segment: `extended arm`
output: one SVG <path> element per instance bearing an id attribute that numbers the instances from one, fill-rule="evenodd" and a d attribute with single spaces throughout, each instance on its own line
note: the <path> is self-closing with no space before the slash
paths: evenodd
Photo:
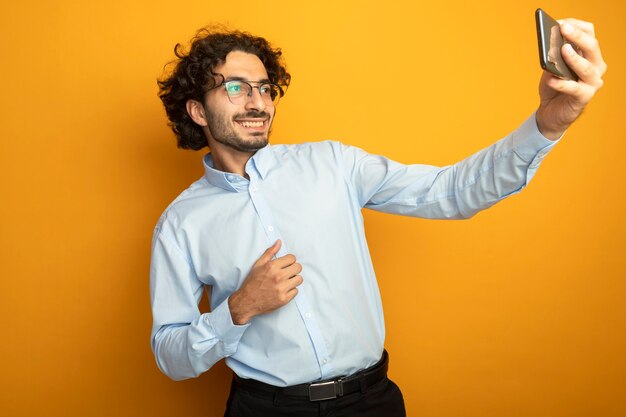
<path id="1" fill-rule="evenodd" d="M 541 161 L 556 143 L 544 137 L 538 132 L 534 114 L 515 131 L 498 142 L 451 166 L 439 167 L 418 164 L 404 165 L 381 156 L 369 154 L 357 148 L 345 146 L 341 148 L 348 181 L 361 206 L 380 211 L 417 217 L 443 219 L 457 219 L 468 218 L 525 187 L 534 175 Z"/>
<path id="2" fill-rule="evenodd" d="M 539 86 L 540 105 L 536 113 L 514 132 L 495 144 L 454 165 L 442 168 L 422 165 L 403 165 L 376 155 L 370 155 L 356 148 L 342 147 L 342 155 L 347 177 L 361 206 L 387 212 L 430 218 L 467 218 L 525 187 L 534 175 L 539 164 L 555 143 L 580 115 L 603 83 L 602 77 L 607 67 L 602 57 L 592 24 L 574 19 L 564 19 L 561 28 L 564 37 L 579 48 L 580 54 L 575 53 L 570 45 L 564 45 L 562 51 L 565 60 L 580 78 L 578 82 L 559 79 L 547 72 L 543 73 Z"/>

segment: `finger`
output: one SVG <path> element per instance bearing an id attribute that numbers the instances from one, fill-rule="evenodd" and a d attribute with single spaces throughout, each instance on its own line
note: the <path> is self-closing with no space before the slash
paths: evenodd
<path id="1" fill-rule="evenodd" d="M 279 239 L 271 246 L 267 249 L 265 251 L 262 255 L 258 260 L 257 263 L 263 264 L 264 263 L 270 262 L 275 255 L 279 251 L 282 244 L 281 240 Z"/>
<path id="2" fill-rule="evenodd" d="M 287 303 L 297 296 L 298 292 L 299 292 L 297 288 L 295 288 L 295 287 L 291 289 L 286 293 Z"/>
<path id="3" fill-rule="evenodd" d="M 296 257 L 292 254 L 288 254 L 281 257 L 277 258 L 272 261 L 271 261 L 274 267 L 275 266 L 281 269 L 285 268 L 295 263 L 296 261 Z"/>
<path id="4" fill-rule="evenodd" d="M 291 282 L 286 282 L 279 288 L 280 292 L 278 295 L 278 300 L 280 304 L 284 305 L 288 303 L 294 299 L 297 295 L 299 291 Z M 291 279 L 287 281 L 292 281 Z"/>
<path id="5" fill-rule="evenodd" d="M 566 39 L 576 45 L 581 51 L 583 56 L 599 69 L 600 73 L 603 73 L 605 69 L 605 65 L 601 53 L 598 41 L 594 36 L 569 23 L 564 23 L 561 27 L 561 32 Z"/>
<path id="6" fill-rule="evenodd" d="M 280 277 L 283 279 L 288 279 L 293 277 L 298 274 L 302 271 L 302 265 L 298 263 L 294 263 L 282 269 Z"/>
<path id="7" fill-rule="evenodd" d="M 578 19 L 570 18 L 564 19 L 558 19 L 559 24 L 564 25 L 562 24 L 568 23 L 574 26 L 593 37 L 595 37 L 595 29 L 593 23 L 584 21 Z"/>
<path id="8" fill-rule="evenodd" d="M 565 61 L 568 65 L 578 76 L 583 82 L 595 87 L 598 88 L 602 85 L 601 75 L 596 68 L 590 61 L 583 57 L 582 57 L 575 52 L 571 45 L 565 44 L 562 48 L 562 54 Z"/>
<path id="9" fill-rule="evenodd" d="M 584 105 L 590 101 L 594 94 L 596 89 L 593 87 L 587 84 L 570 80 L 561 79 L 550 74 L 545 84 L 556 91 L 576 98 L 580 108 L 584 107 Z M 580 109 L 572 109 L 576 111 Z"/>
<path id="10" fill-rule="evenodd" d="M 294 288 L 295 288 L 299 286 L 303 283 L 303 279 L 301 275 L 295 275 L 295 276 L 281 283 L 281 290 L 285 292 L 287 292 Z"/>
<path id="11" fill-rule="evenodd" d="M 304 281 L 302 276 L 301 275 L 297 275 L 290 279 L 290 282 L 294 284 L 296 286 L 300 286 L 303 282 Z"/>

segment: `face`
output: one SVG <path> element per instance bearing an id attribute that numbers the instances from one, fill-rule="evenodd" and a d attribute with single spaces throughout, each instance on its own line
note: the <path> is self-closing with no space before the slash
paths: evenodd
<path id="1" fill-rule="evenodd" d="M 205 133 L 208 133 L 210 145 L 211 138 L 222 145 L 241 152 L 253 152 L 264 147 L 268 144 L 271 125 L 275 110 L 274 106 L 265 102 L 260 95 L 257 89 L 253 89 L 252 96 L 247 98 L 240 104 L 231 103 L 223 86 L 209 91 L 203 105 L 206 119 Z M 214 72 L 224 76 L 224 81 L 235 79 L 240 79 L 250 82 L 267 81 L 268 77 L 265 67 L 259 58 L 255 55 L 239 51 L 233 51 L 227 55 L 224 63 L 214 68 Z"/>

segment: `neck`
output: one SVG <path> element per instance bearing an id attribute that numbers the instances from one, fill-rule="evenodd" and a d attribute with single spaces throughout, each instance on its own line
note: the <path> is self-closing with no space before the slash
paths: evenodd
<path id="1" fill-rule="evenodd" d="M 214 166 L 214 168 L 220 171 L 237 174 L 248 179 L 249 178 L 245 171 L 246 162 L 253 156 L 255 152 L 244 152 L 236 150 L 213 140 L 210 140 L 210 148 Z"/>

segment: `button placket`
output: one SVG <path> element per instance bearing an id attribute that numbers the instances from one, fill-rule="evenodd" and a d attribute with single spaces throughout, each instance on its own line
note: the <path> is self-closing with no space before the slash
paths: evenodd
<path id="1" fill-rule="evenodd" d="M 322 379 L 334 373 L 334 368 L 328 359 L 329 355 L 325 341 L 318 323 L 311 313 L 312 310 L 304 287 L 300 286 L 299 291 L 294 300 L 299 313 L 306 329 L 309 334 L 320 370 Z M 259 219 L 268 239 L 268 244 L 272 246 L 281 236 L 275 225 L 271 211 L 263 196 L 262 188 L 259 184 L 260 180 L 257 173 L 253 171 L 247 173 L 250 177 L 249 194 L 258 215 Z M 280 249 L 276 256 L 278 257 L 286 255 L 288 251 L 287 245 L 283 242 Z"/>

